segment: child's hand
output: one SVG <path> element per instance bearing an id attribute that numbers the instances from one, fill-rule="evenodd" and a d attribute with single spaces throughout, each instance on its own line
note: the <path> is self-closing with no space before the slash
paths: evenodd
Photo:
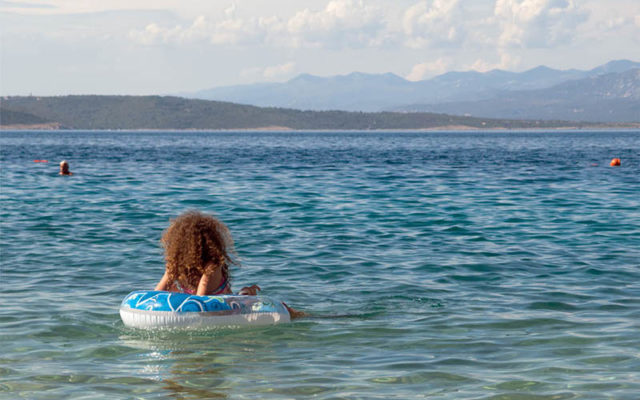
<path id="1" fill-rule="evenodd" d="M 253 285 L 248 287 L 244 287 L 237 293 L 240 295 L 249 295 L 254 296 L 258 294 L 256 293 L 262 289 L 257 285 Z"/>
<path id="2" fill-rule="evenodd" d="M 292 319 L 306 317 L 310 315 L 306 313 L 305 312 L 296 310 L 290 307 L 285 303 L 283 301 L 282 305 L 283 304 L 289 312 L 291 320 Z"/>

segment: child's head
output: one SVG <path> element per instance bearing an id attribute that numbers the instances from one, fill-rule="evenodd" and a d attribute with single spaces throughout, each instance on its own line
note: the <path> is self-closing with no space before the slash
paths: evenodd
<path id="1" fill-rule="evenodd" d="M 203 273 L 212 273 L 216 268 L 221 268 L 223 276 L 228 279 L 228 266 L 236 261 L 231 257 L 234 253 L 233 242 L 229 230 L 222 222 L 211 216 L 197 211 L 187 211 L 173 220 L 162 236 L 161 242 L 165 251 L 166 268 L 171 282 L 177 280 L 183 284 L 197 285 Z"/>

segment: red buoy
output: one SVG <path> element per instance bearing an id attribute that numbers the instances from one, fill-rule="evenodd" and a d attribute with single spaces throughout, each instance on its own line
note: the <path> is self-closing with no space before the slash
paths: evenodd
<path id="1" fill-rule="evenodd" d="M 621 160 L 618 158 L 613 158 L 610 163 L 610 166 L 620 166 L 621 164 Z"/>

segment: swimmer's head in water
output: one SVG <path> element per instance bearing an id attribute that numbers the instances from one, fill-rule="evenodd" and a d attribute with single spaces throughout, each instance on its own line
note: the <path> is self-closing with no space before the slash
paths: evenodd
<path id="1" fill-rule="evenodd" d="M 197 211 L 187 211 L 173 220 L 162 236 L 161 243 L 164 248 L 167 271 L 169 276 L 169 282 L 176 281 L 193 286 L 197 286 L 199 280 L 204 273 L 210 273 L 221 267 L 224 279 L 229 279 L 228 266 L 237 263 L 234 258 L 234 244 L 229 231 L 225 224 L 214 217 Z"/>
<path id="2" fill-rule="evenodd" d="M 70 175 L 69 166 L 68 162 L 65 160 L 64 160 L 60 162 L 60 174 L 63 175 Z"/>

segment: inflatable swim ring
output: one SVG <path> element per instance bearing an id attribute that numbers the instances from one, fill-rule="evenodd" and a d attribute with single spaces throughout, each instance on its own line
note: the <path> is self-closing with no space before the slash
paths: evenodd
<path id="1" fill-rule="evenodd" d="M 263 296 L 218 295 L 214 296 L 199 296 L 182 293 L 159 291 L 134 291 L 125 297 L 120 306 L 120 315 L 124 324 L 128 327 L 148 329 L 189 329 L 245 326 L 250 325 L 266 325 L 286 322 L 290 322 L 290 315 L 283 303 Z"/>

